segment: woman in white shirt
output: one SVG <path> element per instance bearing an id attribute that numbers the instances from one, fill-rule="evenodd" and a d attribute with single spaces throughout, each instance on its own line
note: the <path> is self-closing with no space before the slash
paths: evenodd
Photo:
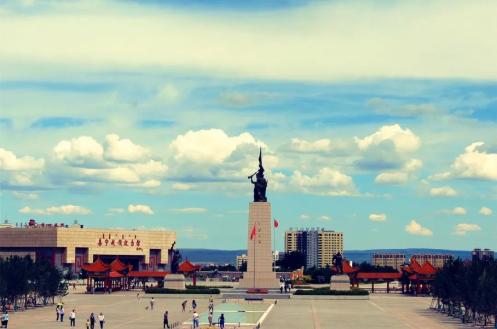
<path id="1" fill-rule="evenodd" d="M 104 313 L 100 313 L 98 316 L 98 319 L 100 324 L 100 328 L 102 329 L 104 328 L 105 318 L 103 314 Z"/>

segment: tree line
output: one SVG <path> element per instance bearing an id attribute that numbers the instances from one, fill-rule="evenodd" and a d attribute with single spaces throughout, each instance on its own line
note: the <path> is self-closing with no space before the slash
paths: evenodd
<path id="1" fill-rule="evenodd" d="M 17 310 L 40 305 L 46 305 L 50 302 L 54 304 L 56 296 L 63 296 L 67 295 L 68 285 L 64 278 L 63 272 L 53 266 L 46 260 L 42 259 L 35 262 L 28 256 L 24 257 L 13 256 L 5 259 L 0 259 L 0 302 L 2 310 L 11 309 Z"/>
<path id="2" fill-rule="evenodd" d="M 463 323 L 471 322 L 487 326 L 492 316 L 497 323 L 497 261 L 492 259 L 465 261 L 458 259 L 445 263 L 445 266 L 438 272 L 433 284 L 433 294 L 436 300 L 436 309 L 449 315 L 460 318 Z"/>

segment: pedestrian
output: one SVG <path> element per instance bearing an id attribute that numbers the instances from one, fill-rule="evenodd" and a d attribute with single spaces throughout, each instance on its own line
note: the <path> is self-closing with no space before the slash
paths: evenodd
<path id="1" fill-rule="evenodd" d="M 100 325 L 100 329 L 103 329 L 104 328 L 105 318 L 102 312 L 101 312 L 98 317 L 98 320 Z"/>
<path id="2" fill-rule="evenodd" d="M 58 304 L 56 307 L 56 322 L 58 322 L 60 317 L 60 307 Z"/>
<path id="3" fill-rule="evenodd" d="M 63 318 L 64 318 L 65 311 L 63 306 L 61 306 L 60 311 L 60 322 L 63 322 Z"/>
<path id="4" fill-rule="evenodd" d="M 283 282 L 280 282 L 280 293 L 284 293 L 283 292 L 284 285 Z"/>
<path id="5" fill-rule="evenodd" d="M 195 300 L 192 300 L 192 310 L 195 311 L 197 307 L 197 304 Z"/>
<path id="6" fill-rule="evenodd" d="M 198 328 L 199 326 L 199 314 L 195 311 L 194 310 L 193 317 L 193 328 Z"/>
<path id="7" fill-rule="evenodd" d="M 73 285 L 73 290 L 76 290 L 76 283 L 73 282 L 72 287 Z"/>
<path id="8" fill-rule="evenodd" d="M 1 327 L 4 328 L 8 328 L 9 315 L 7 311 L 5 310 L 1 318 Z"/>
<path id="9" fill-rule="evenodd" d="M 168 311 L 166 310 L 163 317 L 163 328 L 169 328 L 167 329 L 171 328 L 169 326 L 168 314 Z"/>
<path id="10" fill-rule="evenodd" d="M 96 321 L 94 313 L 91 313 L 90 318 L 90 329 L 94 329 L 95 327 L 95 323 Z"/>
<path id="11" fill-rule="evenodd" d="M 211 310 L 208 315 L 209 328 L 210 327 L 213 325 L 213 313 Z"/>
<path id="12" fill-rule="evenodd" d="M 153 296 L 150 301 L 150 309 L 153 310 L 155 301 Z"/>
<path id="13" fill-rule="evenodd" d="M 139 291 L 136 296 L 137 298 L 138 301 L 140 298 L 140 296 Z"/>
<path id="14" fill-rule="evenodd" d="M 182 305 L 182 312 L 185 312 L 187 303 L 187 300 L 183 301 L 181 305 Z"/>
<path id="15" fill-rule="evenodd" d="M 86 329 L 90 329 L 91 323 L 89 317 L 86 321 Z"/>
<path id="16" fill-rule="evenodd" d="M 71 312 L 69 317 L 70 321 L 70 326 L 75 327 L 76 315 L 76 313 L 74 309 Z"/>
<path id="17" fill-rule="evenodd" d="M 218 322 L 219 322 L 220 329 L 224 329 L 225 320 L 223 312 L 219 318 Z"/>

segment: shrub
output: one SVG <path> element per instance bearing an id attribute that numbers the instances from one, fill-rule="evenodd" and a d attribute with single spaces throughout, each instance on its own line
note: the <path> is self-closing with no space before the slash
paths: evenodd
<path id="1" fill-rule="evenodd" d="M 208 294 L 212 295 L 216 294 L 220 294 L 220 290 L 216 288 L 199 288 L 191 289 L 189 288 L 185 290 L 172 289 L 164 288 L 152 287 L 146 289 L 145 292 L 151 294 Z"/>
<path id="2" fill-rule="evenodd" d="M 325 295 L 346 296 L 365 296 L 369 295 L 369 292 L 365 290 L 356 288 L 352 289 L 349 291 L 330 290 L 329 288 L 326 287 L 324 288 L 309 289 L 303 290 L 300 289 L 295 292 L 295 295 Z"/>

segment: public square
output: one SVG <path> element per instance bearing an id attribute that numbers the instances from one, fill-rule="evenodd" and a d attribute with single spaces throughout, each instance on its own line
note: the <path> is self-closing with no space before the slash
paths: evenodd
<path id="1" fill-rule="evenodd" d="M 318 329 L 331 328 L 388 328 L 392 329 L 463 328 L 456 320 L 428 309 L 432 298 L 426 297 L 407 297 L 396 294 L 388 295 L 381 293 L 371 295 L 369 300 L 341 300 L 299 299 L 278 300 L 260 327 L 265 329 L 310 328 Z M 154 310 L 149 310 L 151 295 L 142 295 L 138 300 L 135 292 L 88 295 L 77 291 L 64 298 L 66 317 L 63 324 L 55 321 L 55 306 L 49 306 L 12 314 L 9 328 L 24 329 L 28 328 L 49 329 L 69 327 L 68 314 L 74 308 L 77 313 L 76 328 L 84 328 L 86 319 L 91 312 L 98 313 L 103 312 L 106 320 L 105 328 L 129 329 L 134 328 L 162 328 L 162 318 L 164 310 L 169 310 L 170 323 L 177 322 L 182 324 L 177 328 L 191 328 L 183 323 L 191 320 L 192 314 L 187 306 L 187 312 L 181 312 L 181 302 L 187 298 L 154 295 L 155 301 Z M 200 313 L 207 311 L 208 296 L 197 296 L 198 309 Z M 216 298 L 215 302 L 216 308 L 223 303 L 222 299 Z M 226 328 L 235 328 L 238 326 L 230 324 Z M 247 303 L 243 301 L 227 301 L 232 302 Z M 189 297 L 189 307 L 191 302 L 191 297 Z M 273 301 L 266 301 L 267 305 Z M 229 322 L 229 314 L 226 321 Z"/>

